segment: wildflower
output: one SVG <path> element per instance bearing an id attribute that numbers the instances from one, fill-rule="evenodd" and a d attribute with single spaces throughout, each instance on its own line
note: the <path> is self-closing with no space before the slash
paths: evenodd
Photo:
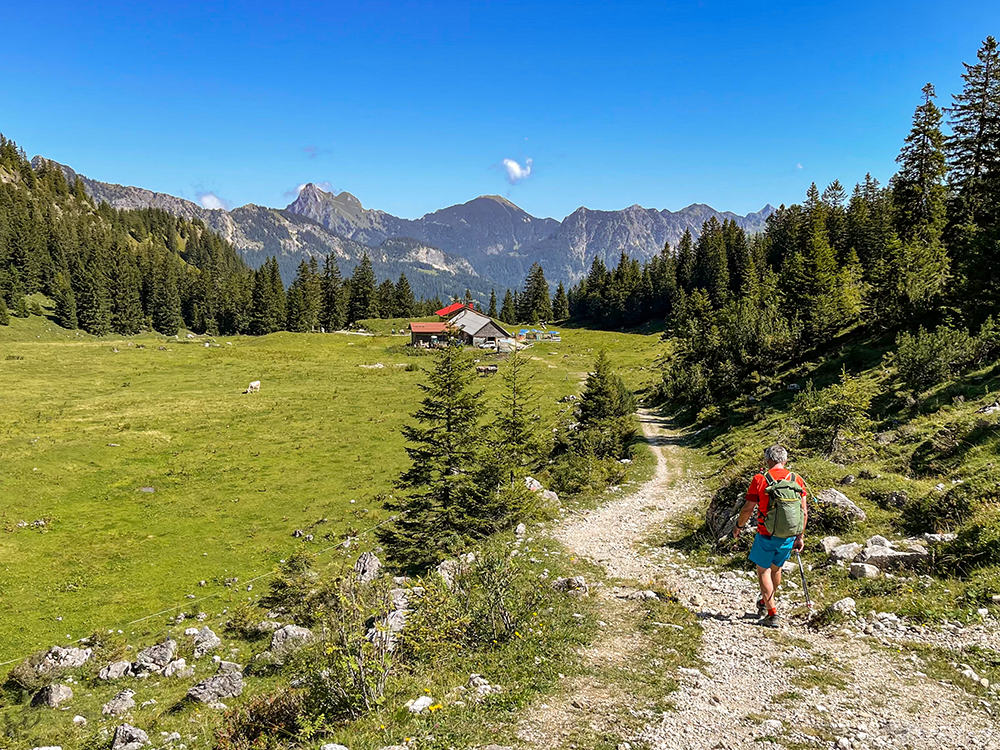
<path id="1" fill-rule="evenodd" d="M 523 637 L 517 630 L 516 632 L 515 630 L 514 635 L 519 638 L 523 638 Z"/>
<path id="2" fill-rule="evenodd" d="M 432 713 L 443 708 L 443 707 L 440 703 L 429 706 L 428 709 Z"/>

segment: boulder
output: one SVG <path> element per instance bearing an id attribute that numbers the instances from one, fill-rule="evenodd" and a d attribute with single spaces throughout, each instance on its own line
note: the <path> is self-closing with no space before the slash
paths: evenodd
<path id="1" fill-rule="evenodd" d="M 111 746 L 111 750 L 138 750 L 150 744 L 147 734 L 142 730 L 128 724 L 122 724 L 115 729 L 114 737 Z"/>
<path id="2" fill-rule="evenodd" d="M 440 563 L 437 568 L 438 573 L 449 590 L 454 590 L 457 576 L 461 571 L 460 563 L 456 560 L 445 560 Z"/>
<path id="3" fill-rule="evenodd" d="M 194 654 L 195 658 L 199 658 L 210 652 L 215 650 L 222 646 L 222 640 L 207 626 L 203 626 L 194 637 Z"/>
<path id="4" fill-rule="evenodd" d="M 218 664 L 217 674 L 226 674 L 241 673 L 243 670 L 243 666 L 237 663 L 224 660 L 220 660 Z"/>
<path id="5" fill-rule="evenodd" d="M 839 537 L 833 536 L 822 538 L 820 544 L 825 554 L 830 555 L 835 549 L 843 544 L 843 542 Z"/>
<path id="6" fill-rule="evenodd" d="M 845 495 L 836 489 L 829 488 L 821 491 L 814 498 L 816 503 L 822 506 L 826 506 L 835 508 L 847 518 L 853 522 L 866 520 L 866 513 L 854 503 Z"/>
<path id="7" fill-rule="evenodd" d="M 382 568 L 382 564 L 378 557 L 370 552 L 364 552 L 359 557 L 354 566 L 356 577 L 359 582 L 366 583 L 375 579 L 379 574 Z"/>
<path id="8" fill-rule="evenodd" d="M 239 672 L 219 674 L 209 678 L 191 687 L 187 693 L 187 699 L 209 705 L 218 703 L 223 698 L 235 697 L 241 695 L 243 690 L 243 675 Z"/>
<path id="9" fill-rule="evenodd" d="M 293 625 L 287 625 L 275 631 L 272 637 L 270 649 L 272 655 L 279 658 L 296 651 L 314 639 L 312 631 L 307 628 Z"/>
<path id="10" fill-rule="evenodd" d="M 531 477 L 525 477 L 525 484 L 527 489 L 533 492 L 541 491 L 543 489 L 543 485 L 538 481 Z"/>
<path id="11" fill-rule="evenodd" d="M 182 678 L 191 676 L 194 672 L 193 668 L 187 667 L 185 659 L 181 658 L 170 662 L 163 670 L 163 675 L 166 677 L 177 677 Z"/>
<path id="12" fill-rule="evenodd" d="M 177 645 L 173 639 L 168 639 L 160 643 L 142 650 L 137 656 L 135 664 L 135 670 L 140 671 L 144 670 L 147 671 L 159 672 L 169 663 L 173 660 L 176 653 Z"/>
<path id="13" fill-rule="evenodd" d="M 115 680 L 127 676 L 131 676 L 132 672 L 132 664 L 125 660 L 112 663 L 101 669 L 98 676 L 103 680 Z"/>
<path id="14" fill-rule="evenodd" d="M 44 656 L 40 663 L 35 668 L 36 673 L 43 674 L 64 669 L 71 669 L 79 667 L 86 663 L 92 656 L 92 649 L 66 648 L 54 645 Z"/>
<path id="15" fill-rule="evenodd" d="M 858 563 L 856 562 L 851 564 L 849 576 L 853 579 L 876 578 L 880 575 L 880 569 L 876 566 L 864 563 Z"/>
<path id="16" fill-rule="evenodd" d="M 540 496 L 543 500 L 551 506 L 555 506 L 558 507 L 559 503 L 559 498 L 557 493 L 551 490 L 543 490 Z"/>
<path id="17" fill-rule="evenodd" d="M 518 524 L 515 530 L 516 536 L 520 538 L 525 536 L 527 532 L 527 527 L 523 522 Z"/>
<path id="18" fill-rule="evenodd" d="M 42 706 L 52 708 L 56 708 L 65 701 L 72 699 L 73 695 L 73 691 L 69 686 L 61 684 L 53 684 L 42 688 L 36 693 L 32 700 L 32 706 Z"/>
<path id="19" fill-rule="evenodd" d="M 838 562 L 851 562 L 860 554 L 863 548 L 860 544 L 854 543 L 846 543 L 835 547 L 829 554 L 831 561 Z"/>
<path id="20" fill-rule="evenodd" d="M 425 695 L 418 698 L 407 703 L 406 706 L 408 710 L 411 714 L 420 714 L 429 712 L 429 707 L 434 704 L 434 699 L 430 696 Z"/>
<path id="21" fill-rule="evenodd" d="M 887 539 L 879 535 L 876 535 L 869 538 L 865 543 L 865 550 L 874 547 L 886 547 L 890 548 L 894 545 Z"/>
<path id="22" fill-rule="evenodd" d="M 554 590 L 567 594 L 586 596 L 589 592 L 589 588 L 583 576 L 575 576 L 566 578 L 558 578 L 553 581 L 551 585 Z"/>
<path id="23" fill-rule="evenodd" d="M 926 541 L 928 545 L 934 546 L 953 541 L 957 538 L 957 534 L 951 533 L 934 534 L 930 533 L 925 533 L 922 538 Z"/>
<path id="24" fill-rule="evenodd" d="M 856 608 L 856 603 L 854 599 L 850 597 L 845 597 L 830 605 L 830 609 L 835 612 L 846 613 L 854 612 Z"/>
<path id="25" fill-rule="evenodd" d="M 928 552 L 921 547 L 915 545 L 904 551 L 897 550 L 887 546 L 876 545 L 867 548 L 854 561 L 860 563 L 866 563 L 876 566 L 882 570 L 911 569 L 924 563 L 928 557 Z"/>
<path id="26" fill-rule="evenodd" d="M 127 689 L 120 692 L 110 701 L 102 706 L 102 715 L 107 716 L 118 716 L 126 712 L 135 708 L 135 703 L 134 699 L 135 691 Z"/>

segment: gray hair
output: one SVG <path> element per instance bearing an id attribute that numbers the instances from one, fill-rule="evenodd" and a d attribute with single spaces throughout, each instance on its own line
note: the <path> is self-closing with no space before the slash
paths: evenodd
<path id="1" fill-rule="evenodd" d="M 769 462 L 776 464 L 783 464 L 787 462 L 788 458 L 788 454 L 786 449 L 780 445 L 776 444 L 764 450 L 765 459 Z"/>

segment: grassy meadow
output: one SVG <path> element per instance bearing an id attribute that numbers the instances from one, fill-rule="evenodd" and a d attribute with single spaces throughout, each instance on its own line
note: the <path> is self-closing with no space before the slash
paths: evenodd
<path id="1" fill-rule="evenodd" d="M 222 608 L 257 595 L 267 580 L 248 593 L 246 584 L 297 550 L 322 551 L 384 519 L 380 502 L 407 461 L 399 431 L 420 398 L 417 385 L 429 360 L 403 348 L 409 337 L 388 334 L 403 321 L 378 321 L 375 335 L 276 334 L 265 337 L 169 338 L 154 335 L 101 339 L 60 329 L 43 318 L 33 316 L 0 328 L 0 375 L 3 385 L 0 425 L 0 662 L 18 661 L 29 653 L 100 631 L 123 629 L 125 637 L 161 632 L 168 617 L 181 612 L 218 614 Z M 662 348 L 657 336 L 565 329 L 561 343 L 537 344 L 529 350 L 545 430 L 556 424 L 566 406 L 556 399 L 578 390 L 599 349 L 605 347 L 629 384 L 638 387 L 654 378 L 653 362 Z M 499 377 L 481 381 L 492 397 L 499 391 Z M 262 381 L 260 394 L 242 393 L 252 379 Z M 296 528 L 314 536 L 311 542 L 291 536 Z"/>

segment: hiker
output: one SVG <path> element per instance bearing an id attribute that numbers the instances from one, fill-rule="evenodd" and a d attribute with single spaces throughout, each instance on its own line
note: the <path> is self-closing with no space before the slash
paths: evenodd
<path id="1" fill-rule="evenodd" d="M 775 629 L 781 625 L 776 606 L 776 594 L 781 582 L 782 566 L 789 558 L 792 551 L 801 551 L 804 547 L 804 533 L 808 515 L 806 486 L 802 478 L 785 468 L 788 457 L 786 449 L 779 445 L 774 445 L 763 451 L 767 470 L 754 476 L 747 493 L 747 498 L 740 512 L 733 535 L 737 539 L 754 510 L 758 510 L 757 532 L 749 556 L 750 561 L 756 565 L 761 594 L 757 603 L 758 615 L 762 617 L 761 624 Z"/>

